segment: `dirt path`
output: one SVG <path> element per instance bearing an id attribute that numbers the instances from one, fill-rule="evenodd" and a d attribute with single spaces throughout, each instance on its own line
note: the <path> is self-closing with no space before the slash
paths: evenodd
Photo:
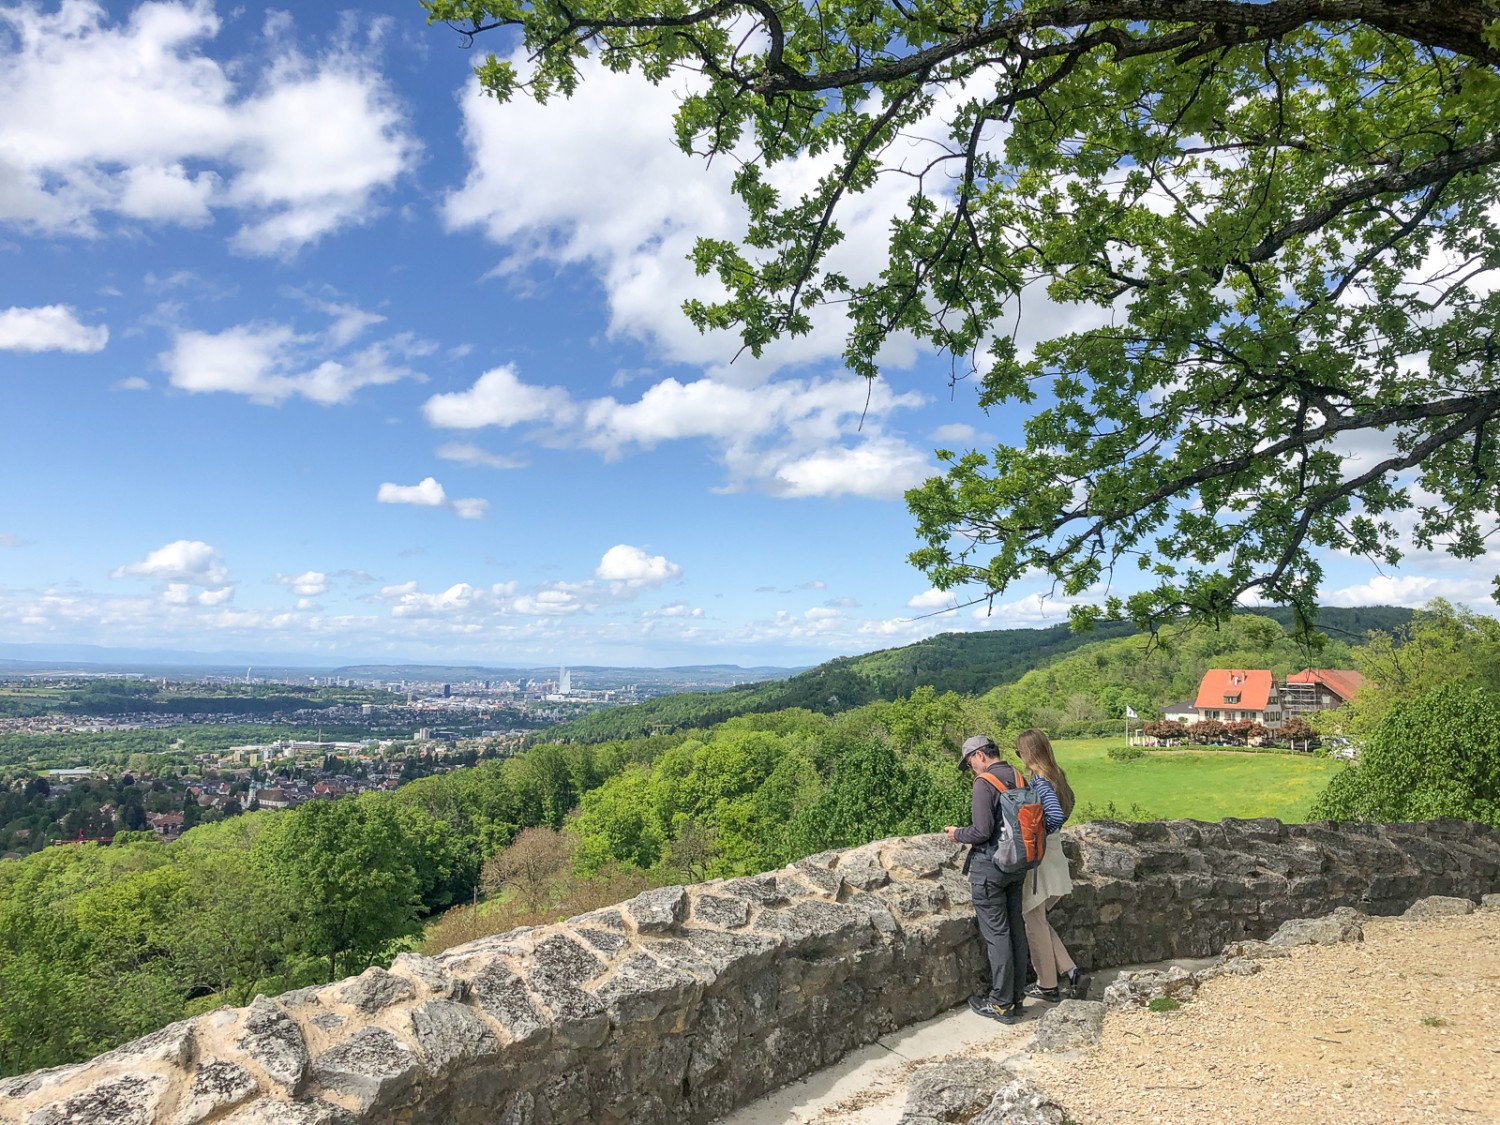
<path id="1" fill-rule="evenodd" d="M 1231 1122 L 1235 1125 L 1393 1125 L 1410 1122 L 1500 1122 L 1500 910 L 1426 920 L 1368 919 L 1363 943 L 1298 947 L 1288 959 L 1269 960 L 1257 976 L 1215 978 L 1178 1011 L 1163 1014 L 1140 1010 L 1109 1012 L 1101 1046 L 1076 1062 L 1033 1055 L 1038 1079 L 1079 1125 L 1167 1125 L 1171 1123 Z"/>

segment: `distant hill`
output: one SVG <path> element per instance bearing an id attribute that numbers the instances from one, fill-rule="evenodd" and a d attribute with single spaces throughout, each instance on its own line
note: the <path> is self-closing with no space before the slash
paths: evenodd
<path id="1" fill-rule="evenodd" d="M 539 738 L 595 742 L 710 726 L 738 715 L 802 708 L 822 713 L 834 713 L 878 701 L 903 697 L 919 687 L 977 695 L 1013 681 L 1086 645 L 1133 635 L 1139 631 L 1127 624 L 1106 623 L 1088 632 L 1073 632 L 1066 623 L 1042 629 L 1017 629 L 941 634 L 913 644 L 830 661 L 777 682 L 749 684 L 714 693 L 682 692 L 632 706 L 601 711 L 541 732 Z M 1389 631 L 1409 623 L 1414 611 L 1402 607 L 1376 606 L 1351 608 L 1329 607 L 1319 610 L 1318 627 L 1330 637 L 1358 644 L 1371 631 Z M 1250 610 L 1290 628 L 1294 617 L 1288 609 Z"/>

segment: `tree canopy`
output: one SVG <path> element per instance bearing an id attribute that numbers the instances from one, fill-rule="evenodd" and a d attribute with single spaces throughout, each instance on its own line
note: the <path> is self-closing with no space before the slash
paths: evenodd
<path id="1" fill-rule="evenodd" d="M 1022 445 L 937 453 L 947 470 L 907 496 L 924 544 L 911 558 L 944 590 L 972 583 L 991 597 L 1027 572 L 1051 576 L 1055 591 L 1091 602 L 1075 616 L 1123 615 L 1148 628 L 1175 614 L 1221 620 L 1244 594 L 1312 611 L 1324 551 L 1345 551 L 1393 565 L 1414 548 L 1478 557 L 1497 510 L 1497 191 L 1500 150 L 1500 13 L 1492 0 L 1002 0 L 819 0 L 424 0 L 430 16 L 471 36 L 512 28 L 523 44 L 520 57 L 488 56 L 476 72 L 495 97 L 571 95 L 591 54 L 611 69 L 685 80 L 674 131 L 683 150 L 737 162 L 733 189 L 749 213 L 743 241 L 700 240 L 695 265 L 722 283 L 722 298 L 685 304 L 700 328 L 735 330 L 754 353 L 777 337 L 811 331 L 820 306 L 838 304 L 847 316 L 846 365 L 874 378 L 889 337 L 909 334 L 951 358 L 953 380 L 973 380 L 988 411 L 1027 410 Z M 911 196 L 892 222 L 879 276 L 850 278 L 829 264 L 849 200 L 889 177 L 905 177 Z M 1027 347 L 1017 337 L 1021 307 L 1061 305 L 1068 328 Z M 778 189 L 774 166 L 807 155 L 828 170 L 802 195 Z M 1140 593 L 1111 594 L 1123 568 L 1139 568 Z"/>

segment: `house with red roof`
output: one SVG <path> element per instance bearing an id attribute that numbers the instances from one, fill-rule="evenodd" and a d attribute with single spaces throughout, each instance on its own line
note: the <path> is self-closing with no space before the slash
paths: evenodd
<path id="1" fill-rule="evenodd" d="M 1282 724 L 1284 714 L 1280 690 L 1271 672 L 1267 670 L 1211 669 L 1203 676 L 1194 705 L 1200 719 L 1211 719 L 1223 722 L 1249 721 L 1262 724 L 1267 730 L 1274 730 Z"/>
<path id="2" fill-rule="evenodd" d="M 1365 677 L 1359 671 L 1343 669 L 1305 669 L 1288 677 L 1282 691 L 1284 708 L 1288 715 L 1308 713 L 1336 708 L 1350 702 L 1366 684 Z"/>

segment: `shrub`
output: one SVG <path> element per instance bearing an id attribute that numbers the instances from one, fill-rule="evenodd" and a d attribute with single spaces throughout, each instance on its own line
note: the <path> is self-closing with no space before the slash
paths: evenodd
<path id="1" fill-rule="evenodd" d="M 1134 761 L 1145 757 L 1145 750 L 1132 746 L 1112 747 L 1106 751 L 1108 758 L 1114 761 Z"/>

